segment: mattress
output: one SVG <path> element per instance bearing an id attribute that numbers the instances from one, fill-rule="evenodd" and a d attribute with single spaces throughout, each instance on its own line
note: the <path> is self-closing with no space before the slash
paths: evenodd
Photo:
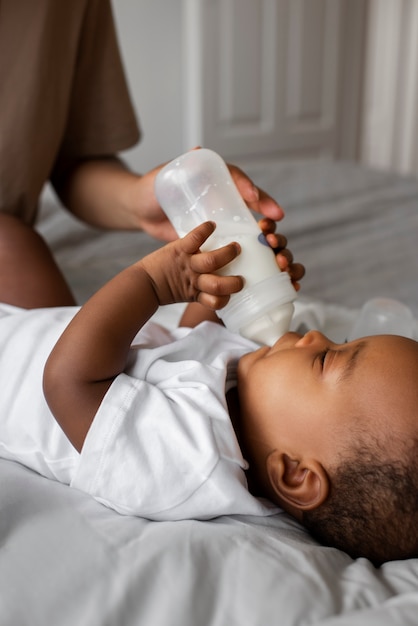
<path id="1" fill-rule="evenodd" d="M 377 569 L 365 559 L 354 560 L 338 550 L 319 546 L 296 521 L 283 513 L 267 518 L 232 516 L 206 521 L 156 522 L 118 515 L 79 491 L 43 478 L 19 464 L 0 460 L 0 624 L 4 626 L 38 625 L 135 626 L 249 626 L 262 624 L 335 626 L 416 625 L 418 621 L 418 560 L 390 562 Z M 279 229 L 286 234 L 296 259 L 308 267 L 297 311 L 306 325 L 318 326 L 337 340 L 348 334 L 364 301 L 377 295 L 399 299 L 418 313 L 417 269 L 418 187 L 416 181 L 365 169 L 352 163 L 255 161 L 242 164 L 255 182 L 280 201 L 287 214 Z M 143 234 L 102 232 L 83 226 L 59 208 L 49 190 L 44 197 L 38 229 L 44 234 L 80 302 L 123 267 L 160 245 Z M 176 323 L 182 307 L 160 309 L 156 319 L 170 327 Z"/>

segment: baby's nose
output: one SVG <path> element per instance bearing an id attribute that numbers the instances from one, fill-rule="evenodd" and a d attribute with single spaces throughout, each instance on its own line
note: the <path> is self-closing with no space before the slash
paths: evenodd
<path id="1" fill-rule="evenodd" d="M 330 343 L 327 337 L 319 331 L 315 330 L 312 330 L 307 332 L 304 336 L 299 339 L 296 344 L 297 347 L 304 347 L 316 345 L 321 345 Z"/>

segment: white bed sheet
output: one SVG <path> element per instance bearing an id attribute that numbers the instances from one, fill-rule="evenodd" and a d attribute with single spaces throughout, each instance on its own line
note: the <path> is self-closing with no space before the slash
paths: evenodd
<path id="1" fill-rule="evenodd" d="M 249 626 L 262 624 L 336 626 L 415 626 L 418 622 L 418 560 L 389 563 L 377 570 L 364 558 L 355 561 L 339 551 L 318 546 L 296 522 L 284 514 L 270 518 L 224 517 L 208 522 L 193 521 L 158 523 L 116 514 L 80 492 L 48 480 L 15 463 L 0 460 L 0 626 L 76 626 Z M 412 295 L 406 302 L 414 309 L 418 300 L 416 285 L 412 283 L 417 251 L 410 235 L 417 227 L 418 190 L 412 182 L 362 170 L 349 164 L 254 164 L 254 179 L 282 200 L 288 211 L 291 249 L 310 258 L 311 246 L 321 251 L 320 258 L 312 257 L 314 266 L 328 274 L 325 282 L 314 277 L 305 291 L 315 290 L 319 300 L 308 304 L 324 329 L 336 338 L 343 338 L 355 318 L 356 309 L 369 295 Z M 47 237 L 81 301 L 113 273 L 156 244 L 137 234 L 96 233 L 64 218 L 63 214 L 47 205 L 39 228 Z M 363 257 L 368 251 L 363 249 L 365 231 L 386 239 L 392 235 L 393 222 L 388 216 L 393 210 L 386 196 L 394 194 L 391 182 L 397 187 L 397 215 L 407 236 L 397 233 L 398 244 L 412 261 L 406 272 L 399 269 L 401 289 L 391 283 L 385 251 L 373 244 L 373 258 L 368 257 L 366 282 Z M 353 283 L 358 285 L 357 301 L 340 287 L 346 277 L 345 266 L 337 263 L 340 250 L 352 250 Z M 355 230 L 349 219 L 354 207 L 353 221 L 362 221 L 360 249 L 353 240 L 347 248 L 346 232 Z M 160 310 L 159 320 L 170 326 L 176 322 L 180 307 Z M 327 236 L 329 241 L 340 240 L 339 251 L 334 245 L 324 258 Z M 357 204 L 370 205 L 371 226 Z M 381 223 L 376 216 L 385 199 L 387 208 Z M 333 292 L 338 295 L 332 304 L 323 304 Z"/>
<path id="2" fill-rule="evenodd" d="M 272 518 L 224 517 L 208 522 L 154 522 L 117 515 L 82 493 L 45 479 L 14 463 L 1 461 L 2 490 L 1 505 L 0 611 L 2 625 L 127 625 L 180 626 L 189 625 L 234 626 L 266 624 L 303 625 L 378 624 L 382 626 L 416 624 L 418 561 L 390 563 L 376 571 L 365 559 L 353 561 L 342 552 L 317 546 L 294 521 L 283 514 Z"/>

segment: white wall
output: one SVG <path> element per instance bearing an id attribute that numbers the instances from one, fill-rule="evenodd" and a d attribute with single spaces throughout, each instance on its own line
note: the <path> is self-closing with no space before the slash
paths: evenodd
<path id="1" fill-rule="evenodd" d="M 183 150 L 182 105 L 182 70 L 181 63 L 182 49 L 181 45 L 182 25 L 181 0 L 112 0 L 120 46 L 135 108 L 138 115 L 143 133 L 143 138 L 138 146 L 124 155 L 129 164 L 138 171 L 143 172 L 161 163 L 174 157 Z"/>
<path id="2" fill-rule="evenodd" d="M 141 145 L 127 154 L 128 161 L 137 171 L 144 171 L 198 144 L 210 146 L 231 160 L 252 155 L 325 157 L 337 154 L 340 133 L 338 109 L 339 76 L 342 24 L 347 25 L 348 7 L 358 6 L 363 0 L 113 0 L 113 4 L 121 49 L 135 107 L 139 115 L 144 135 Z M 344 125 L 358 115 L 351 97 Z M 350 50 L 351 66 L 356 66 Z M 349 138 L 355 135 L 350 127 Z M 350 95 L 357 92 L 349 88 Z"/>
<path id="3" fill-rule="evenodd" d="M 366 165 L 418 176 L 418 0 L 369 0 L 369 13 L 365 65 L 364 96 L 362 117 L 361 148 L 360 160 Z"/>
<path id="4" fill-rule="evenodd" d="M 363 164 L 418 176 L 418 0 L 339 0 L 354 19 L 353 24 L 344 16 L 346 60 L 338 75 L 346 74 L 341 99 L 344 110 L 334 131 L 343 138 L 337 154 L 347 157 L 358 156 Z M 189 26 L 186 33 L 185 9 L 199 5 L 210 11 L 221 5 L 220 0 L 112 0 L 122 53 L 135 107 L 139 116 L 144 136 L 138 147 L 126 154 L 127 160 L 138 171 L 144 171 L 190 148 L 194 140 L 190 132 L 190 115 L 185 118 L 185 108 L 190 99 L 190 67 L 197 66 L 196 58 L 188 59 L 184 52 L 192 39 Z M 272 4 L 282 7 L 312 6 L 309 0 L 271 0 Z M 365 54 L 360 44 L 365 6 L 369 9 L 366 34 Z M 240 5 L 239 0 L 221 0 L 227 6 Z M 359 113 L 351 114 L 356 108 L 362 92 L 363 100 Z M 200 45 L 199 33 L 194 33 L 195 41 L 195 49 Z M 268 0 L 257 0 L 258 5 L 270 6 Z M 201 109 L 210 104 L 205 94 Z M 314 4 L 320 9 L 328 3 L 319 1 Z M 252 10 L 249 0 L 245 1 L 247 12 Z M 364 66 L 364 72 L 352 69 Z M 329 7 L 333 8 L 334 0 L 329 0 Z M 212 44 L 219 47 L 219 38 Z"/>

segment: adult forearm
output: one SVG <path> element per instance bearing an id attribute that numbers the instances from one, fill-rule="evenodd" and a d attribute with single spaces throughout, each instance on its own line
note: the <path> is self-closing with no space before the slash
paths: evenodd
<path id="1" fill-rule="evenodd" d="M 125 165 L 115 157 L 80 161 L 72 167 L 61 181 L 58 190 L 61 199 L 66 207 L 78 218 L 94 226 L 112 229 L 136 229 L 140 228 L 136 206 L 136 199 L 138 184 L 141 177 L 129 171 Z"/>

